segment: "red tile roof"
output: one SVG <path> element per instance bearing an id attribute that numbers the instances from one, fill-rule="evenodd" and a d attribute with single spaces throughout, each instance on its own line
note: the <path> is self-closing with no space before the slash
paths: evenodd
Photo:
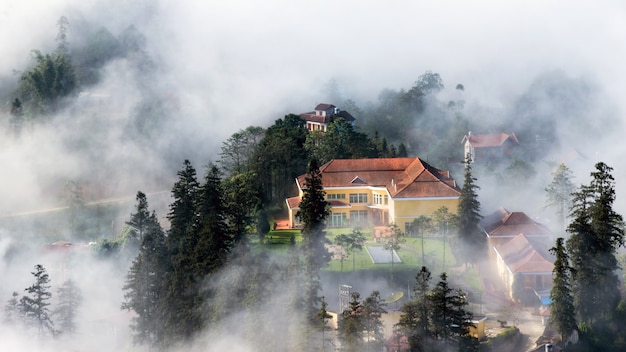
<path id="1" fill-rule="evenodd" d="M 469 139 L 470 144 L 475 148 L 486 147 L 493 147 L 502 146 L 505 142 L 509 141 L 517 145 L 520 144 L 519 143 L 514 133 L 501 133 L 499 134 L 480 134 L 476 135 L 474 134 L 470 134 L 464 138 L 463 142 Z"/>
<path id="2" fill-rule="evenodd" d="M 448 171 L 436 169 L 419 158 L 373 158 L 371 159 L 335 159 L 321 166 L 320 171 L 324 188 L 341 187 L 350 187 L 361 188 L 365 186 L 376 187 L 385 187 L 393 198 L 455 197 L 460 196 L 460 190 Z M 298 185 L 302 188 L 307 188 L 304 186 L 306 174 L 297 177 Z"/>
<path id="3" fill-rule="evenodd" d="M 322 123 L 328 124 L 331 120 L 332 119 L 332 115 L 327 115 L 321 116 L 323 115 L 317 115 L 313 112 L 314 113 L 303 113 L 299 115 L 303 120 L 311 122 Z"/>
<path id="4" fill-rule="evenodd" d="M 509 269 L 514 273 L 551 273 L 553 269 L 553 264 L 554 258 L 548 252 L 543 249 L 548 247 L 541 243 L 530 240 L 523 233 L 519 233 L 516 237 L 505 243 L 495 247 L 496 251 L 498 252 Z"/>
<path id="5" fill-rule="evenodd" d="M 335 107 L 335 106 L 331 104 L 321 103 L 315 107 L 315 110 L 320 111 L 325 111 L 329 109 L 334 109 Z"/>
<path id="6" fill-rule="evenodd" d="M 287 204 L 290 210 L 291 209 L 298 209 L 301 201 L 300 195 L 295 197 L 287 198 Z"/>
<path id="7" fill-rule="evenodd" d="M 500 208 L 493 213 L 484 217 L 479 224 L 490 237 L 511 237 L 516 236 L 521 233 L 523 233 L 529 236 L 548 236 L 553 233 L 545 226 L 535 221 L 522 212 L 510 212 L 504 208 Z"/>

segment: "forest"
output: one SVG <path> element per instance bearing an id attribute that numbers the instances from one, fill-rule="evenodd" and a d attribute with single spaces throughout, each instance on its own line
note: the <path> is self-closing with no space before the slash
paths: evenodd
<path id="1" fill-rule="evenodd" d="M 381 89 L 375 99 L 365 100 L 348 96 L 343 84 L 332 78 L 325 82 L 320 99 L 289 111 L 259 111 L 264 123 L 245 125 L 231 115 L 216 117 L 228 121 L 230 134 L 216 141 L 201 132 L 212 128 L 188 117 L 192 107 L 177 90 L 161 82 L 168 70 L 159 53 L 150 52 L 149 37 L 131 23 L 118 32 L 60 16 L 53 45 L 31 51 L 31 58 L 11 75 L 0 74 L 0 120 L 5 150 L 28 148 L 33 140 L 45 140 L 47 145 L 37 145 L 35 173 L 24 182 L 31 186 L 22 199 L 1 199 L 0 238 L 1 272 L 9 278 L 0 289 L 4 310 L 0 331 L 18 332 L 34 345 L 51 349 L 94 348 L 158 351 L 222 349 L 266 351 L 381 351 L 389 342 L 383 335 L 383 316 L 390 308 L 381 290 L 351 292 L 346 310 L 334 312 L 336 288 L 328 264 L 337 260 L 329 250 L 333 244 L 354 255 L 372 235 L 368 229 L 341 229 L 348 234 L 338 234 L 325 226 L 329 213 L 318 168 L 332 159 L 419 157 L 440 169 L 450 170 L 461 191 L 459 208 L 454 210 L 454 239 L 450 239 L 459 268 L 477 265 L 479 254 L 488 252 L 485 236 L 476 229 L 482 215 L 499 206 L 525 207 L 540 214 L 555 232 L 551 320 L 566 351 L 622 350 L 626 340 L 621 328 L 626 321 L 622 281 L 619 275 L 625 223 L 615 208 L 616 186 L 612 167 L 581 151 L 565 167 L 562 158 L 573 150 L 570 137 L 599 134 L 605 126 L 620 124 L 608 108 L 589 116 L 601 99 L 591 82 L 554 69 L 539 76 L 504 109 L 489 109 L 465 98 L 472 87 L 461 82 L 444 83 L 445 72 L 424 71 L 411 86 Z M 407 290 L 394 331 L 397 351 L 491 351 L 499 346 L 471 335 L 473 313 L 461 280 L 450 272 L 437 272 L 422 262 L 406 274 L 373 274 L 386 291 Z M 520 145 L 511 159 L 495 163 L 472 163 L 464 158 L 462 140 L 469 133 L 515 133 Z M 325 131 L 309 131 L 299 115 L 318 103 L 332 103 L 356 117 L 356 124 L 334 119 Z M 285 199 L 298 193 L 294 180 L 305 173 L 307 185 L 298 214 L 303 224 L 280 244 L 274 224 L 286 216 Z M 119 94 L 108 70 L 125 70 L 134 94 Z M 386 248 L 398 251 L 407 235 L 390 226 L 391 236 Z M 582 176 L 589 175 L 589 162 L 595 162 L 590 183 L 573 184 L 573 171 Z M 580 338 L 576 344 L 565 345 L 574 330 Z M 92 336 L 104 337 L 108 341 L 96 348 Z M 568 117 L 567 132 L 561 128 L 563 115 Z"/>

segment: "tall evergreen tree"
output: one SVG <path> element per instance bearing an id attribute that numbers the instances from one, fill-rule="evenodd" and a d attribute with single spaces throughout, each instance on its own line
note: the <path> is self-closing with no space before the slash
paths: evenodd
<path id="1" fill-rule="evenodd" d="M 385 309 L 386 304 L 378 291 L 373 291 L 372 294 L 365 299 L 362 304 L 363 311 L 363 325 L 366 343 L 364 351 L 382 351 L 384 343 L 383 329 L 382 314 L 387 313 Z"/>
<path id="2" fill-rule="evenodd" d="M 5 312 L 4 321 L 5 323 L 11 325 L 18 321 L 21 316 L 20 311 L 20 307 L 18 298 L 19 296 L 18 292 L 14 291 L 11 298 L 7 302 L 4 308 L 4 314 Z"/>
<path id="3" fill-rule="evenodd" d="M 77 324 L 76 319 L 79 307 L 82 301 L 82 297 L 80 289 L 77 285 L 76 282 L 70 279 L 64 282 L 62 286 L 58 288 L 58 303 L 54 313 L 60 329 L 62 333 L 72 335 L 77 332 L 76 331 Z"/>
<path id="4" fill-rule="evenodd" d="M 142 344 L 158 348 L 164 347 L 167 327 L 164 320 L 168 302 L 165 298 L 165 280 L 169 266 L 169 258 L 165 242 L 165 234 L 158 222 L 155 212 L 152 212 L 145 224 L 145 228 L 139 252 L 132 263 L 127 275 L 125 284 L 123 288 L 125 300 L 121 307 L 127 310 L 132 310 L 137 314 L 130 323 L 135 343 Z"/>
<path id="5" fill-rule="evenodd" d="M 575 187 L 572 181 L 572 171 L 564 164 L 562 162 L 552 174 L 552 181 L 545 190 L 547 195 L 546 206 L 549 207 L 554 208 L 558 217 L 560 227 L 559 231 L 565 230 L 565 223 L 568 212 L 572 205 L 572 194 L 575 190 Z"/>
<path id="6" fill-rule="evenodd" d="M 326 347 L 327 341 L 327 337 L 326 332 L 332 328 L 328 326 L 328 322 L 332 317 L 327 310 L 327 303 L 324 296 L 322 296 L 321 301 L 321 305 L 317 316 L 320 321 L 320 329 L 322 333 L 321 344 L 322 342 L 322 351 L 324 352 L 328 349 Z"/>
<path id="7" fill-rule="evenodd" d="M 435 337 L 443 342 L 445 351 L 452 346 L 459 348 L 464 351 L 469 351 L 473 350 L 477 347 L 475 342 L 469 334 L 469 329 L 472 325 L 471 320 L 472 314 L 464 309 L 468 304 L 463 292 L 458 289 L 452 289 L 449 285 L 447 279 L 447 275 L 445 272 L 440 275 L 440 280 L 431 291 L 430 298 L 432 309 L 432 313 L 433 333 Z"/>
<path id="8" fill-rule="evenodd" d="M 576 327 L 574 301 L 571 290 L 569 258 L 565 247 L 563 238 L 557 238 L 555 246 L 549 250 L 555 257 L 553 272 L 553 285 L 550 292 L 550 297 L 552 301 L 550 304 L 550 321 L 554 325 L 561 336 L 561 340 L 564 342 Z"/>
<path id="9" fill-rule="evenodd" d="M 183 169 L 178 172 L 179 179 L 174 185 L 172 192 L 174 200 L 170 206 L 170 211 L 167 217 L 170 223 L 170 228 L 167 234 L 166 243 L 169 254 L 169 267 L 165 279 L 166 290 L 164 298 L 167 303 L 164 307 L 165 321 L 165 326 L 167 337 L 167 344 L 190 339 L 198 331 L 203 328 L 198 305 L 198 293 L 197 278 L 193 260 L 197 243 L 198 213 L 197 206 L 200 188 L 196 175 L 196 171 L 189 161 L 185 159 Z"/>
<path id="10" fill-rule="evenodd" d="M 208 171 L 200 188 L 198 206 L 199 225 L 196 244 L 192 250 L 194 255 L 193 260 L 195 267 L 190 268 L 194 271 L 195 278 L 194 281 L 198 283 L 202 282 L 205 276 L 213 272 L 224 265 L 228 255 L 233 245 L 233 240 L 240 241 L 242 234 L 235 234 L 238 235 L 234 239 L 227 223 L 226 214 L 227 214 L 223 199 L 221 182 L 219 170 L 215 165 L 210 165 Z"/>
<path id="11" fill-rule="evenodd" d="M 338 335 L 340 339 L 342 350 L 350 352 L 358 352 L 362 351 L 364 339 L 363 338 L 364 329 L 363 318 L 363 307 L 360 298 L 360 294 L 357 292 L 352 292 L 349 307 L 341 313 L 341 317 L 338 323 Z"/>
<path id="12" fill-rule="evenodd" d="M 475 183 L 476 179 L 472 175 L 471 167 L 472 161 L 468 158 L 465 162 L 464 180 L 457 212 L 458 216 L 458 234 L 463 253 L 462 252 L 464 263 L 475 263 L 486 254 L 486 236 L 480 230 L 478 225 L 482 217 L 480 214 L 480 204 L 477 192 L 479 188 Z"/>
<path id="13" fill-rule="evenodd" d="M 319 274 L 320 269 L 327 264 L 330 259 L 330 254 L 326 246 L 329 242 L 326 237 L 325 226 L 325 220 L 329 214 L 329 209 L 328 204 L 325 199 L 325 194 L 322 183 L 322 176 L 315 159 L 312 159 L 309 165 L 308 173 L 305 179 L 305 187 L 297 216 L 301 219 L 303 225 L 302 232 L 302 241 L 301 246 L 303 253 L 306 279 L 304 283 L 307 306 L 306 311 L 308 317 L 313 318 L 320 300 L 318 294 L 321 289 Z"/>
<path id="14" fill-rule="evenodd" d="M 431 309 L 430 305 L 429 296 L 432 275 L 428 268 L 422 265 L 422 267 L 415 277 L 416 282 L 413 290 L 418 308 L 417 314 L 418 326 L 417 334 L 421 337 L 426 337 L 430 335 L 429 321 L 431 313 Z"/>
<path id="15" fill-rule="evenodd" d="M 612 168 L 600 162 L 595 165 L 596 171 L 591 173 L 592 180 L 588 186 L 581 186 L 579 191 L 574 193 L 574 205 L 572 209 L 572 216 L 573 220 L 568 229 L 571 235 L 567 243 L 568 251 L 571 257 L 573 272 L 573 291 L 576 309 L 582 321 L 591 324 L 599 319 L 607 318 L 614 311 L 620 299 L 619 282 L 616 272 L 619 266 L 616 256 L 617 249 L 624 244 L 624 224 L 622 216 L 613 210 L 613 204 L 615 200 L 614 178 L 611 174 Z"/>
<path id="16" fill-rule="evenodd" d="M 146 229 L 149 225 L 150 211 L 149 213 L 147 198 L 144 192 L 138 191 L 136 197 L 137 204 L 136 205 L 136 212 L 130 215 L 130 220 L 125 223 L 131 228 L 130 237 L 139 244 L 143 241 L 143 237 Z"/>
<path id="17" fill-rule="evenodd" d="M 52 335 L 55 333 L 54 324 L 50 316 L 50 311 L 48 307 L 50 305 L 49 301 L 52 295 L 50 291 L 50 280 L 46 270 L 40 263 L 35 266 L 35 271 L 31 272 L 35 279 L 35 283 L 24 290 L 28 293 L 21 298 L 19 304 L 21 312 L 25 319 L 27 325 L 31 326 L 36 328 L 39 337 L 47 333 Z"/>

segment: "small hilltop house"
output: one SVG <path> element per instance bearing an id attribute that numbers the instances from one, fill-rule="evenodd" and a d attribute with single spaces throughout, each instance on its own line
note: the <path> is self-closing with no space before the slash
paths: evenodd
<path id="1" fill-rule="evenodd" d="M 488 162 L 495 163 L 511 159 L 515 150 L 519 147 L 519 143 L 514 133 L 482 134 L 472 134 L 471 131 L 463 137 L 462 142 L 464 146 L 464 154 L 466 161 L 469 157 L 472 162 Z"/>
<path id="2" fill-rule="evenodd" d="M 309 131 L 320 131 L 325 132 L 329 124 L 335 119 L 342 118 L 347 122 L 354 125 L 356 119 L 348 112 L 340 109 L 334 105 L 330 104 L 322 103 L 315 107 L 314 111 L 303 113 L 299 115 L 302 119 L 306 121 L 306 126 Z"/>

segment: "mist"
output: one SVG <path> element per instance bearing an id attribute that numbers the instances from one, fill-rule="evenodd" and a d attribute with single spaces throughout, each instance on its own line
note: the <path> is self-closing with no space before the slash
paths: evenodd
<path id="1" fill-rule="evenodd" d="M 552 121 L 549 133 L 560 146 L 545 159 L 557 164 L 564 161 L 574 172 L 576 184 L 586 183 L 594 162 L 602 161 L 613 167 L 617 185 L 616 211 L 626 211 L 622 181 L 626 175 L 621 139 L 624 134 L 626 45 L 626 4 L 620 1 L 476 1 L 469 3 L 454 1 L 341 1 L 298 2 L 281 0 L 220 2 L 127 0 L 101 1 L 54 0 L 39 4 L 17 0 L 4 0 L 0 6 L 0 99 L 0 218 L 63 207 L 59 195 L 69 179 L 82 185 L 86 202 L 126 198 L 116 210 L 121 221 L 131 213 L 135 192 L 168 192 L 184 158 L 200 167 L 218 159 L 221 144 L 231 134 L 250 125 L 267 126 L 287 114 L 308 111 L 318 103 L 339 103 L 330 99 L 351 99 L 361 106 L 376 104 L 383 89 L 409 89 L 420 75 L 428 70 L 441 74 L 446 87 L 435 97 L 442 104 L 456 96 L 455 85 L 464 84 L 465 115 L 472 121 L 473 132 L 482 133 L 482 128 L 500 128 L 499 132 L 515 132 L 515 126 L 497 125 L 509 115 L 524 120 Z M 20 73 L 32 66 L 31 49 L 50 53 L 56 46 L 57 20 L 62 16 L 69 18 L 68 42 L 71 49 L 81 46 L 103 27 L 116 37 L 132 26 L 146 39 L 141 56 L 118 57 L 107 62 L 96 73 L 97 83 L 81 86 L 81 94 L 43 124 L 26 124 L 19 139 L 9 134 L 9 113 Z M 31 268 L 42 259 L 41 244 L 65 239 L 63 233 L 39 233 L 37 228 L 15 220 L 0 222 L 0 302 L 29 285 Z M 126 316 L 120 310 L 124 270 L 91 260 L 72 276 L 100 279 L 82 283 L 94 301 L 86 302 L 86 310 L 121 316 L 112 344 L 90 342 L 88 346 L 104 351 L 131 345 Z M 552 163 L 537 167 L 533 182 L 522 192 L 503 193 L 489 187 L 490 178 L 479 179 L 482 212 L 489 213 L 501 206 L 549 220 L 543 206 Z M 59 350 L 62 346 L 35 346 L 36 342 L 24 340 L 16 330 L 0 331 L 0 346 L 18 350 Z M 150 198 L 161 220 L 166 216 L 168 198 Z M 148 123 L 137 118 L 147 106 L 155 121 Z M 382 285 L 376 282 L 362 285 L 362 297 Z M 210 351 L 233 341 L 222 334 Z M 567 84 L 568 94 L 551 95 L 560 84 Z M 115 236 L 114 229 L 103 227 L 102 236 Z M 333 93 L 328 89 L 331 79 L 338 85 Z M 241 351 L 255 350 L 242 342 Z M 268 302 L 268 310 L 276 309 L 276 302 Z M 51 272 L 52 281 L 61 284 L 61 280 Z M 570 158 L 574 150 L 583 157 Z M 31 238 L 32 248 L 22 244 Z"/>

